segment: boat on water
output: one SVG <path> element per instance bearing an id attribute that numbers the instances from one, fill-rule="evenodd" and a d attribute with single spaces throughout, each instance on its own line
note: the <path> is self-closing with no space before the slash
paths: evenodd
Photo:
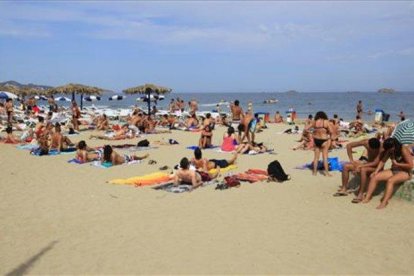
<path id="1" fill-rule="evenodd" d="M 278 100 L 274 98 L 270 99 L 267 99 L 263 101 L 263 104 L 273 104 L 278 103 Z"/>

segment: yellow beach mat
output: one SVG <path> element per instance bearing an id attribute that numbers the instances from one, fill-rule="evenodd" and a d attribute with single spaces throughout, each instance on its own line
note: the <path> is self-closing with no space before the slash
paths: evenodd
<path id="1" fill-rule="evenodd" d="M 170 180 L 172 180 L 172 175 L 162 172 L 156 172 L 147 175 L 122 179 L 115 179 L 108 182 L 112 184 L 125 185 L 130 185 L 145 186 L 154 185 L 166 182 Z"/>
<path id="2" fill-rule="evenodd" d="M 123 179 L 114 179 L 108 182 L 112 184 L 123 185 L 149 186 L 168 182 L 173 180 L 173 175 L 163 172 L 156 172 L 147 175 L 134 177 Z M 228 167 L 220 169 L 220 172 L 226 172 L 237 168 L 237 166 L 233 165 L 228 166 Z M 217 173 L 217 169 L 213 169 L 209 171 L 210 174 L 214 174 Z"/>
<path id="3" fill-rule="evenodd" d="M 223 172 L 225 172 L 236 169 L 238 167 L 235 165 L 231 165 L 224 168 L 221 168 L 220 170 L 221 174 Z M 210 170 L 209 171 L 210 174 L 215 174 L 217 171 L 217 169 L 212 169 Z"/>

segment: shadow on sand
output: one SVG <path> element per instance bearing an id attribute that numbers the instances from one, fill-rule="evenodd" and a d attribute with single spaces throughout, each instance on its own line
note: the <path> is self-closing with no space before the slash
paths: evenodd
<path id="1" fill-rule="evenodd" d="M 7 276 L 11 276 L 22 275 L 27 274 L 36 261 L 42 257 L 42 255 L 43 255 L 53 248 L 56 243 L 58 243 L 58 241 L 51 241 L 46 247 L 42 249 L 35 255 L 29 259 L 25 262 L 21 264 L 10 272 L 5 275 Z"/>

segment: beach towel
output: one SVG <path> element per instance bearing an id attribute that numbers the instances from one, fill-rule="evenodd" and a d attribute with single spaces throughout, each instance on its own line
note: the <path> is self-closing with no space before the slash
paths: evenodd
<path id="1" fill-rule="evenodd" d="M 177 186 L 173 186 L 175 185 L 171 182 L 169 182 L 164 184 L 163 184 L 153 187 L 153 189 L 158 190 L 160 190 L 173 193 L 177 193 L 190 192 L 192 187 L 192 185 L 186 184 L 181 184 Z M 214 184 L 218 184 L 218 182 L 214 180 L 212 181 L 204 182 L 199 188 L 207 186 Z"/>
<path id="2" fill-rule="evenodd" d="M 107 162 L 103 162 L 103 163 L 100 161 L 93 161 L 91 162 L 87 162 L 92 166 L 100 168 L 104 168 L 104 169 L 112 167 L 114 167 L 115 166 L 111 164 L 113 163 Z M 116 166 L 129 165 L 140 163 L 143 161 L 141 160 L 134 160 L 120 165 L 116 165 Z"/>
<path id="3" fill-rule="evenodd" d="M 32 150 L 38 148 L 38 145 L 32 144 L 24 144 L 16 146 L 17 149 L 28 150 Z"/>
<path id="4" fill-rule="evenodd" d="M 36 156 L 53 156 L 63 154 L 72 154 L 76 152 L 76 148 L 70 148 L 64 151 L 59 152 L 56 150 L 51 150 L 47 153 L 49 154 L 42 154 L 41 150 L 38 147 L 31 150 L 30 154 Z"/>
<path id="5" fill-rule="evenodd" d="M 167 173 L 161 172 L 154 172 L 156 173 L 147 174 L 147 175 L 128 178 L 122 179 L 114 179 L 108 182 L 112 184 L 125 185 L 148 186 L 164 183 L 171 182 L 172 176 L 172 175 Z"/>
<path id="6" fill-rule="evenodd" d="M 343 169 L 343 165 L 347 163 L 348 162 L 340 161 L 339 161 L 338 157 L 331 157 L 333 158 L 328 158 L 328 161 L 329 171 L 341 171 L 341 173 Z M 309 163 L 295 167 L 295 169 L 305 170 L 308 169 L 313 169 L 313 163 Z M 324 170 L 324 168 L 323 161 L 319 160 L 318 163 L 317 170 Z"/>
<path id="7" fill-rule="evenodd" d="M 227 172 L 231 170 L 233 170 L 237 168 L 237 166 L 235 165 L 231 165 L 224 168 L 221 168 L 220 171 L 220 173 Z M 209 170 L 210 175 L 211 174 L 213 174 L 217 173 L 218 170 L 216 168 L 214 169 Z"/>
<path id="8" fill-rule="evenodd" d="M 153 189 L 158 190 L 160 190 L 173 193 L 180 193 L 187 192 L 191 191 L 191 185 L 182 184 L 177 186 L 174 186 L 173 183 L 168 183 L 153 187 Z"/>
<path id="9" fill-rule="evenodd" d="M 212 144 L 212 146 L 205 148 L 202 150 L 214 149 L 221 148 L 218 146 L 213 146 Z M 194 150 L 200 147 L 197 146 L 189 146 L 186 148 L 190 150 Z"/>

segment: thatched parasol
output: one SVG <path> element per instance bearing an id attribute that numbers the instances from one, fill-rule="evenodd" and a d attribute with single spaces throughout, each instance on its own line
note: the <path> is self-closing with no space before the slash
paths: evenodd
<path id="1" fill-rule="evenodd" d="M 148 98 L 148 115 L 150 114 L 151 108 L 151 95 L 152 93 L 159 94 L 164 94 L 169 93 L 173 90 L 170 88 L 164 87 L 153 84 L 145 84 L 139 86 L 130 88 L 123 90 L 124 93 L 129 94 L 146 94 Z"/>
<path id="2" fill-rule="evenodd" d="M 81 110 L 83 106 L 83 95 L 100 95 L 103 91 L 103 89 L 96 87 L 88 86 L 80 84 L 75 84 L 71 83 L 66 85 L 65 85 L 48 89 L 48 93 L 51 94 L 72 94 L 72 100 L 75 100 L 75 94 L 80 94 L 81 96 Z"/>
<path id="3" fill-rule="evenodd" d="M 46 90 L 29 86 L 25 85 L 20 87 L 13 86 L 7 85 L 9 86 L 0 86 L 0 91 L 7 91 L 15 94 L 20 97 L 23 101 L 26 96 L 35 95 L 45 95 L 46 91 Z"/>

